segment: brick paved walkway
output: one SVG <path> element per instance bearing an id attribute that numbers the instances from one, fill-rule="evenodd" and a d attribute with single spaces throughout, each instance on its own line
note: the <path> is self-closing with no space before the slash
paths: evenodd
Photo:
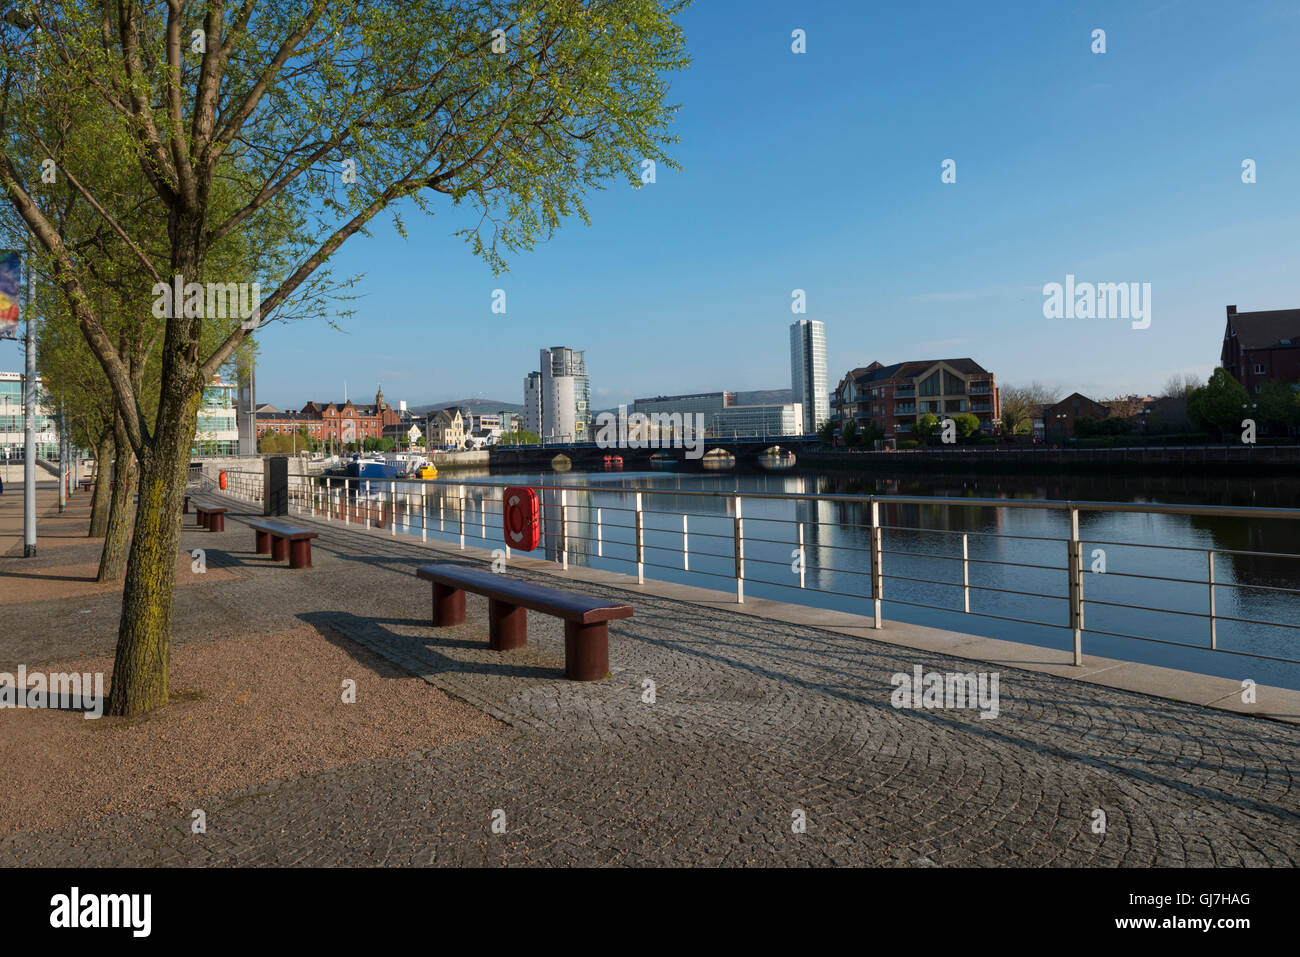
<path id="1" fill-rule="evenodd" d="M 1025 672 L 1000 669 L 1000 715 L 983 721 L 974 710 L 895 710 L 890 676 L 920 663 L 926 671 L 968 672 L 972 663 L 589 584 L 577 589 L 632 601 L 637 616 L 611 628 L 611 680 L 586 685 L 562 681 L 563 630 L 549 617 L 530 615 L 530 648 L 503 654 L 486 649 L 486 602 L 470 595 L 467 625 L 435 631 L 428 626 L 429 588 L 411 575 L 432 553 L 417 542 L 321 523 L 313 570 L 295 573 L 252 556 L 252 535 L 233 514 L 221 536 L 186 529 L 185 547 L 206 547 L 209 563 L 233 570 L 234 580 L 177 589 L 177 641 L 266 632 L 303 623 L 326 624 L 508 723 L 513 730 L 433 751 L 362 763 L 139 815 L 99 818 L 48 832 L 0 836 L 0 864 L 575 864 L 1160 865 L 1295 865 L 1300 858 L 1299 728 Z M 116 597 L 110 595 L 5 609 L 14 630 L 1 664 L 112 649 Z M 190 834 L 190 807 L 207 811 L 208 833 Z M 509 574 L 555 583 L 554 577 L 514 568 Z M 74 647 L 60 624 L 83 625 Z M 1098 808 L 1107 816 L 1104 835 L 1091 829 Z M 504 834 L 491 829 L 497 811 L 504 812 Z M 791 830 L 798 811 L 807 822 L 804 834 Z M 647 680 L 654 682 L 656 702 L 643 701 Z"/>

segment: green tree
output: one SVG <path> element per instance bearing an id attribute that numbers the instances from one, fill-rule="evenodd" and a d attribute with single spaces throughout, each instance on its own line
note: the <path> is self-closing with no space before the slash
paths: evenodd
<path id="1" fill-rule="evenodd" d="M 163 9 L 129 0 L 17 0 L 0 26 L 5 95 L 0 110 L 0 187 L 38 246 L 50 256 L 54 276 L 112 387 L 128 441 L 139 462 L 138 506 L 126 575 L 109 713 L 133 715 L 165 704 L 180 510 L 202 388 L 258 323 L 287 316 L 291 302 L 319 305 L 329 288 L 325 265 L 341 246 L 388 210 L 402 230 L 401 212 L 441 197 L 473 209 L 462 232 L 472 251 L 500 270 L 510 252 L 528 250 L 572 215 L 587 220 L 583 196 L 617 177 L 639 188 L 643 160 L 670 166 L 666 74 L 687 65 L 684 38 L 674 19 L 684 1 L 460 0 L 454 3 L 378 4 L 365 0 L 248 0 L 229 10 L 225 0 L 174 1 Z M 209 281 L 212 251 L 231 234 L 258 228 L 288 206 L 307 222 L 310 240 L 290 247 L 293 269 L 272 284 L 252 323 L 196 314 L 180 304 L 164 317 L 157 415 L 147 415 L 129 369 L 90 290 L 95 234 L 119 235 L 147 273 L 131 309 L 149 310 L 172 277 L 182 286 Z M 143 208 L 115 193 L 103 168 L 81 169 L 56 139 L 42 140 L 36 132 L 71 125 L 79 117 L 103 117 L 118 129 L 106 142 L 149 181 L 153 195 Z M 33 176 L 47 156 L 102 218 L 99 227 L 60 232 Z M 220 344 L 205 349 L 205 327 L 215 326 Z M 221 183 L 231 189 L 229 209 L 217 205 Z"/>
<path id="2" fill-rule="evenodd" d="M 518 445 L 536 445 L 540 443 L 540 436 L 535 432 L 522 429 L 510 432 L 503 432 L 499 440 L 499 444 L 511 446 Z"/>
<path id="3" fill-rule="evenodd" d="M 1300 419 L 1300 392 L 1297 385 L 1270 378 L 1262 383 L 1256 397 L 1258 421 L 1272 429 L 1284 433 L 1289 433 L 1291 429 Z"/>
<path id="4" fill-rule="evenodd" d="M 960 438 L 964 440 L 968 439 L 979 431 L 980 425 L 978 417 L 971 413 L 959 413 L 953 417 L 957 432 Z"/>
<path id="5" fill-rule="evenodd" d="M 1222 435 L 1226 432 L 1236 430 L 1243 419 L 1247 418 L 1245 406 L 1250 402 L 1249 396 L 1243 386 L 1224 369 L 1220 368 L 1214 371 L 1206 385 L 1193 391 L 1187 399 L 1187 412 L 1194 425 L 1204 431 Z"/>
<path id="6" fill-rule="evenodd" d="M 999 395 L 1001 406 L 1001 424 L 1004 432 L 1011 434 L 1027 434 L 1032 431 L 1034 417 L 1045 406 L 1051 405 L 1059 400 L 1059 389 L 1045 385 L 1036 380 L 1025 386 L 1008 385 L 999 388 Z"/>
<path id="7" fill-rule="evenodd" d="M 914 427 L 914 434 L 922 441 L 929 441 L 931 437 L 937 433 L 940 427 L 940 421 L 938 417 L 931 413 L 927 413 L 919 417 Z"/>
<path id="8" fill-rule="evenodd" d="M 856 424 L 853 420 L 849 420 L 844 425 L 841 431 L 843 442 L 846 447 L 854 447 L 858 444 L 859 438 L 859 434 Z"/>
<path id="9" fill-rule="evenodd" d="M 819 441 L 824 445 L 830 446 L 834 444 L 835 426 L 835 421 L 829 419 L 818 428 L 817 433 Z"/>

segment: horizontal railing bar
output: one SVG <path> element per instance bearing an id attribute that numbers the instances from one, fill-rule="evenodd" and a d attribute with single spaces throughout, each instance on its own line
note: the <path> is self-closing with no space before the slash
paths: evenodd
<path id="1" fill-rule="evenodd" d="M 1012 535 L 1007 534 L 971 531 L 962 531 L 950 529 L 939 529 L 904 526 L 882 525 L 881 529 L 905 532 L 936 534 L 965 535 L 1029 541 L 1037 541 L 1057 543 L 1068 542 L 1068 538 L 1055 537 Z M 869 525 L 857 527 L 869 528 Z"/>
<path id="2" fill-rule="evenodd" d="M 1085 630 L 1086 634 L 1098 635 L 1149 642 L 1195 650 L 1234 655 L 1291 664 L 1300 664 L 1300 659 L 1284 658 L 1230 649 L 1219 646 L 1211 648 L 1207 645 L 1196 645 L 1187 643 L 1156 638 L 1135 636 L 1130 634 L 1105 631 L 1090 628 Z"/>

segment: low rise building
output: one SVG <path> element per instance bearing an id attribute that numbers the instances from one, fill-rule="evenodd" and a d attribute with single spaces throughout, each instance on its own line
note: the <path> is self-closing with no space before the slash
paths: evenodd
<path id="1" fill-rule="evenodd" d="M 718 439 L 797 435 L 803 434 L 804 424 L 802 403 L 795 402 L 782 404 L 731 405 L 714 412 L 710 421 L 710 433 Z"/>
<path id="2" fill-rule="evenodd" d="M 363 443 L 367 439 L 378 439 L 384 437 L 386 427 L 402 424 L 402 417 L 385 401 L 381 388 L 373 405 L 360 405 L 347 400 L 341 403 L 310 401 L 297 412 L 264 411 L 273 407 L 261 406 L 257 413 L 257 432 L 259 439 L 267 433 L 292 434 L 304 429 L 309 438 L 326 448 L 345 449 L 352 443 Z"/>
<path id="3" fill-rule="evenodd" d="M 465 416 L 459 407 L 431 411 L 426 420 L 425 433 L 427 437 L 427 449 L 432 450 L 453 448 L 458 449 L 463 447 L 466 435 Z"/>
<path id="4" fill-rule="evenodd" d="M 1043 435 L 1048 441 L 1057 442 L 1074 438 L 1076 434 L 1076 420 L 1083 419 L 1102 420 L 1111 417 L 1112 409 L 1076 392 L 1055 403 L 1042 407 L 1040 416 L 1043 430 Z"/>
<path id="5" fill-rule="evenodd" d="M 1001 416 L 1000 396 L 994 375 L 970 358 L 898 362 L 887 366 L 877 362 L 853 370 L 842 378 L 832 397 L 833 416 L 841 428 L 850 421 L 860 429 L 870 425 L 881 431 L 887 439 L 909 438 L 919 417 L 932 414 L 941 419 L 963 413 L 975 414 L 982 431 L 991 432 Z"/>

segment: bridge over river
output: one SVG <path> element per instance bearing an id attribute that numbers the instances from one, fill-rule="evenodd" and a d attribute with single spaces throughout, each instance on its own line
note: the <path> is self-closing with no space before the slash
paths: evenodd
<path id="1" fill-rule="evenodd" d="M 556 456 L 563 455 L 570 460 L 572 468 L 580 470 L 601 470 L 607 456 L 620 456 L 625 470 L 649 470 L 657 462 L 682 470 L 704 471 L 707 461 L 719 467 L 732 467 L 726 456 L 718 456 L 719 451 L 732 456 L 736 466 L 775 466 L 777 454 L 788 452 L 793 453 L 794 459 L 785 458 L 778 467 L 791 467 L 801 453 L 810 452 L 821 446 L 816 436 L 766 436 L 762 437 L 708 438 L 697 445 L 692 443 L 687 447 L 670 447 L 670 443 L 643 447 L 605 448 L 593 442 L 521 446 L 495 446 L 490 449 L 490 465 L 495 468 L 520 471 L 549 471 Z"/>

